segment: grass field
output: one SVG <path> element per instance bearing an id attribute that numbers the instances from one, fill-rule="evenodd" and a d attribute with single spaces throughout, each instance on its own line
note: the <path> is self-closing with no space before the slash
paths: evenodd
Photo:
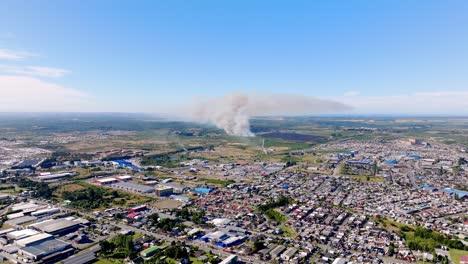
<path id="1" fill-rule="evenodd" d="M 374 176 L 356 175 L 344 175 L 346 176 L 359 181 L 366 182 L 382 182 L 384 181 L 384 177 L 380 176 Z M 369 180 L 366 179 L 369 177 Z"/>
<path id="2" fill-rule="evenodd" d="M 468 256 L 468 251 L 459 250 L 455 249 L 450 249 L 450 254 L 452 261 L 456 264 L 460 264 L 460 257 L 463 256 Z"/>
<path id="3" fill-rule="evenodd" d="M 117 261 L 104 258 L 97 258 L 99 259 L 95 262 L 93 263 L 96 264 L 118 264 L 122 263 L 122 262 Z"/>

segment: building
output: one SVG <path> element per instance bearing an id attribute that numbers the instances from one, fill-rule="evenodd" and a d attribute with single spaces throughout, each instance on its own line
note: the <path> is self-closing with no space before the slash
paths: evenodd
<path id="1" fill-rule="evenodd" d="M 22 239 L 39 234 L 39 232 L 35 230 L 31 229 L 22 229 L 24 230 L 20 230 L 7 233 L 7 238 L 14 240 L 18 240 Z"/>
<path id="2" fill-rule="evenodd" d="M 169 196 L 173 194 L 173 188 L 162 186 L 158 186 L 155 188 L 156 194 L 156 195 L 161 196 Z"/>
<path id="3" fill-rule="evenodd" d="M 198 187 L 194 189 L 195 192 L 201 194 L 208 194 L 214 189 L 208 188 Z"/>
<path id="4" fill-rule="evenodd" d="M 56 219 L 43 221 L 29 226 L 35 229 L 52 235 L 65 235 L 69 233 L 73 232 L 79 229 L 81 225 L 79 221 L 74 221 L 62 218 L 58 219 Z"/>
<path id="5" fill-rule="evenodd" d="M 275 259 L 280 256 L 280 255 L 286 248 L 286 247 L 282 245 L 279 245 L 273 249 L 270 253 L 270 255 L 272 259 Z"/>
<path id="6" fill-rule="evenodd" d="M 188 187 L 182 185 L 171 183 L 160 183 L 159 186 L 168 187 L 173 189 L 173 193 L 178 194 L 182 194 L 186 189 L 187 191 Z"/>
<path id="7" fill-rule="evenodd" d="M 200 238 L 200 240 L 205 241 L 203 242 L 216 241 L 221 241 L 227 239 L 229 236 L 225 233 L 221 231 L 217 231 L 210 233 Z"/>
<path id="8" fill-rule="evenodd" d="M 146 205 L 140 205 L 138 206 L 132 207 L 128 209 L 129 212 L 134 213 L 135 213 L 147 210 L 148 209 Z"/>
<path id="9" fill-rule="evenodd" d="M 116 183 L 119 181 L 115 178 L 112 177 L 110 178 L 97 179 L 93 181 L 96 183 L 102 185 L 107 185 Z"/>
<path id="10" fill-rule="evenodd" d="M 73 171 L 74 172 L 68 172 L 58 173 L 46 175 L 41 175 L 36 177 L 38 180 L 43 181 L 51 181 L 60 179 L 76 175 L 77 173 Z"/>
<path id="11" fill-rule="evenodd" d="M 18 255 L 20 255 L 24 257 L 32 260 L 35 262 L 40 260 L 45 263 L 53 263 L 57 262 L 62 259 L 73 254 L 74 250 L 69 243 L 64 242 L 64 241 L 52 238 L 36 242 L 28 245 L 28 246 L 20 248 L 18 251 Z"/>
<path id="12" fill-rule="evenodd" d="M 118 188 L 124 190 L 133 192 L 146 193 L 151 193 L 155 191 L 153 187 L 146 186 L 144 185 L 136 184 L 125 182 L 119 182 L 111 184 L 111 187 Z"/>
<path id="13" fill-rule="evenodd" d="M 161 248 L 157 246 L 153 246 L 144 250 L 140 253 L 141 256 L 146 258 L 149 257 L 153 256 L 153 255 L 161 250 Z"/>
<path id="14" fill-rule="evenodd" d="M 296 255 L 297 249 L 294 247 L 290 247 L 292 248 L 288 248 L 285 252 L 281 254 L 281 259 L 282 259 L 286 261 L 287 261 L 291 260 L 294 255 L 295 253 Z"/>
<path id="15" fill-rule="evenodd" d="M 18 240 L 15 241 L 15 244 L 19 247 L 26 247 L 31 245 L 35 243 L 39 243 L 39 242 L 47 240 L 53 237 L 52 236 L 52 235 L 44 233 L 40 233 L 29 237 Z"/>
<path id="16" fill-rule="evenodd" d="M 238 245 L 244 242 L 245 241 L 245 237 L 242 237 L 236 236 L 234 237 L 230 237 L 222 241 L 216 242 L 216 245 L 224 248 L 226 247 L 230 247 Z"/>
<path id="17" fill-rule="evenodd" d="M 85 264 L 94 263 L 96 259 L 96 256 L 94 252 L 90 251 L 88 252 L 82 253 L 75 255 L 72 256 L 60 262 L 63 264 Z"/>
<path id="18" fill-rule="evenodd" d="M 116 180 L 127 182 L 127 181 L 131 181 L 132 180 L 132 176 L 126 175 L 122 175 L 124 176 L 119 176 L 115 177 L 118 179 Z"/>
<path id="19" fill-rule="evenodd" d="M 60 209 L 58 208 L 46 208 L 48 209 L 44 209 L 36 211 L 31 213 L 32 216 L 42 216 L 55 214 L 60 212 Z"/>

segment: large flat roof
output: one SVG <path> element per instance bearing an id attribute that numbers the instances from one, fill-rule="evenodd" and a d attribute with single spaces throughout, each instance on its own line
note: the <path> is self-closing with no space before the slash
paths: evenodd
<path id="1" fill-rule="evenodd" d="M 21 239 L 32 236 L 38 234 L 39 234 L 39 232 L 35 230 L 31 229 L 25 229 L 21 230 L 15 231 L 8 233 L 8 235 L 7 236 L 12 238 L 15 239 Z"/>
<path id="2" fill-rule="evenodd" d="M 71 244 L 69 244 L 63 241 L 56 239 L 49 239 L 51 240 L 47 240 L 22 248 L 22 250 L 34 256 L 47 255 L 61 250 L 65 248 Z"/>
<path id="3" fill-rule="evenodd" d="M 75 226 L 80 225 L 78 224 L 80 223 L 62 218 L 61 219 L 47 220 L 36 224 L 30 225 L 42 231 L 47 233 L 51 233 L 65 229 Z"/>
<path id="4" fill-rule="evenodd" d="M 117 182 L 119 183 L 115 183 L 112 185 L 119 187 L 127 189 L 131 189 L 140 191 L 145 192 L 153 192 L 155 188 L 143 185 L 130 183 L 124 182 Z"/>
<path id="5" fill-rule="evenodd" d="M 48 239 L 52 237 L 52 235 L 44 233 L 41 233 L 21 239 L 16 241 L 16 244 L 19 246 L 27 246 L 30 244 Z"/>

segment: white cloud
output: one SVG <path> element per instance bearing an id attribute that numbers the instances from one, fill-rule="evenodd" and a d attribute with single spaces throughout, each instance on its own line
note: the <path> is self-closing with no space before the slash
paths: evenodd
<path id="1" fill-rule="evenodd" d="M 37 79 L 32 77 L 5 75 L 0 75 L 0 112 L 20 112 L 35 111 L 46 112 L 85 111 L 89 111 L 89 106 L 93 104 L 90 97 L 84 93 L 78 90 L 64 87 L 59 85 Z"/>
<path id="2" fill-rule="evenodd" d="M 351 97 L 360 95 L 361 93 L 359 91 L 351 90 L 352 91 L 347 91 L 342 95 L 346 97 Z"/>
<path id="3" fill-rule="evenodd" d="M 0 65 L 0 72 L 6 73 L 9 74 L 13 74 L 33 76 L 48 77 L 55 77 L 53 78 L 61 77 L 68 73 L 69 73 L 69 71 L 64 69 L 48 67 L 32 66 L 18 66 L 4 65 Z"/>
<path id="4" fill-rule="evenodd" d="M 424 92 L 386 96 L 364 96 L 344 97 L 337 99 L 340 101 L 355 107 L 355 113 L 378 114 L 429 114 L 452 115 L 464 115 L 468 114 L 468 91 L 442 91 L 438 92 Z"/>
<path id="5" fill-rule="evenodd" d="M 32 55 L 31 53 L 22 51 L 16 51 L 5 49 L 0 49 L 0 60 L 19 60 L 23 59 L 27 57 L 31 57 Z"/>

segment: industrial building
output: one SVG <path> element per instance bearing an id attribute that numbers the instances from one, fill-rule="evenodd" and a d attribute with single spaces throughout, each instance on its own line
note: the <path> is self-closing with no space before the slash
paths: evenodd
<path id="1" fill-rule="evenodd" d="M 44 209 L 36 211 L 31 213 L 32 216 L 42 216 L 55 214 L 60 212 L 60 209 L 58 208 L 46 208 L 48 209 Z"/>
<path id="2" fill-rule="evenodd" d="M 61 218 L 62 219 L 58 219 L 48 220 L 34 224 L 33 224 L 29 226 L 35 229 L 52 235 L 65 235 L 72 232 L 76 231 L 80 226 L 80 222 Z"/>
<path id="3" fill-rule="evenodd" d="M 198 187 L 194 189 L 195 192 L 201 194 L 208 194 L 214 189 L 208 188 Z"/>
<path id="4" fill-rule="evenodd" d="M 60 179 L 73 176 L 77 174 L 76 172 L 65 172 L 61 173 L 51 174 L 45 175 L 41 175 L 36 177 L 38 180 L 43 181 L 51 181 Z"/>
<path id="5" fill-rule="evenodd" d="M 39 242 L 47 240 L 53 237 L 52 236 L 52 235 L 44 233 L 40 233 L 38 234 L 21 239 L 15 241 L 15 244 L 19 247 L 26 247 Z"/>
<path id="6" fill-rule="evenodd" d="M 132 207 L 128 209 L 129 212 L 134 213 L 135 213 L 147 210 L 148 209 L 146 205 L 140 205 L 138 206 Z"/>
<path id="7" fill-rule="evenodd" d="M 144 250 L 140 253 L 141 256 L 146 258 L 149 257 L 153 256 L 156 253 L 162 249 L 158 246 L 153 246 L 149 248 Z"/>
<path id="8" fill-rule="evenodd" d="M 221 231 L 216 231 L 212 233 L 210 233 L 200 238 L 200 240 L 205 241 L 203 242 L 217 241 L 221 241 L 227 239 L 229 236 L 225 233 Z"/>
<path id="9" fill-rule="evenodd" d="M 286 248 L 286 247 L 282 245 L 279 245 L 273 249 L 270 253 L 270 255 L 272 259 L 275 259 L 280 256 L 280 255 Z"/>
<path id="10" fill-rule="evenodd" d="M 230 237 L 222 241 L 217 242 L 215 243 L 216 245 L 224 248 L 226 247 L 230 247 L 238 245 L 244 242 L 246 238 L 245 237 L 233 236 L 235 237 Z"/>
<path id="11" fill-rule="evenodd" d="M 188 187 L 182 185 L 171 183 L 161 183 L 157 186 L 172 188 L 173 189 L 173 193 L 178 194 L 182 194 L 186 189 L 187 191 Z"/>
<path id="12" fill-rule="evenodd" d="M 41 262 L 46 263 L 54 263 L 64 258 L 73 254 L 74 250 L 69 243 L 53 238 L 48 239 L 39 241 L 35 243 L 29 244 L 28 246 L 20 248 L 18 251 L 18 254 L 24 257 L 32 260 L 36 262 L 40 260 Z"/>
<path id="13" fill-rule="evenodd" d="M 157 195 L 162 197 L 163 196 L 169 196 L 173 194 L 173 188 L 162 186 L 158 186 L 155 188 L 156 194 Z"/>
<path id="14" fill-rule="evenodd" d="M 22 229 L 24 230 L 20 230 L 7 233 L 7 238 L 14 240 L 18 240 L 22 239 L 39 234 L 39 232 L 35 230 L 31 229 Z"/>
<path id="15" fill-rule="evenodd" d="M 63 264 L 87 264 L 92 263 L 96 261 L 96 255 L 94 252 L 90 251 L 87 252 L 74 255 L 60 262 Z"/>
<path id="16" fill-rule="evenodd" d="M 124 176 L 119 176 L 115 177 L 118 179 L 116 180 L 123 181 L 128 181 L 132 180 L 133 177 L 129 175 L 122 175 Z"/>
<path id="17" fill-rule="evenodd" d="M 137 184 L 130 183 L 126 182 L 119 182 L 111 184 L 111 187 L 118 188 L 124 190 L 133 192 L 146 193 L 151 193 L 155 191 L 154 188 L 148 186 Z"/>
<path id="18" fill-rule="evenodd" d="M 106 185 L 113 184 L 119 182 L 116 178 L 110 177 L 112 178 L 108 178 L 98 179 L 94 180 L 95 183 L 102 185 Z"/>
<path id="19" fill-rule="evenodd" d="M 294 255 L 297 251 L 298 250 L 294 247 L 289 247 L 291 248 L 288 248 L 285 252 L 281 254 L 281 259 L 285 260 L 283 261 L 287 261 L 291 260 Z"/>

